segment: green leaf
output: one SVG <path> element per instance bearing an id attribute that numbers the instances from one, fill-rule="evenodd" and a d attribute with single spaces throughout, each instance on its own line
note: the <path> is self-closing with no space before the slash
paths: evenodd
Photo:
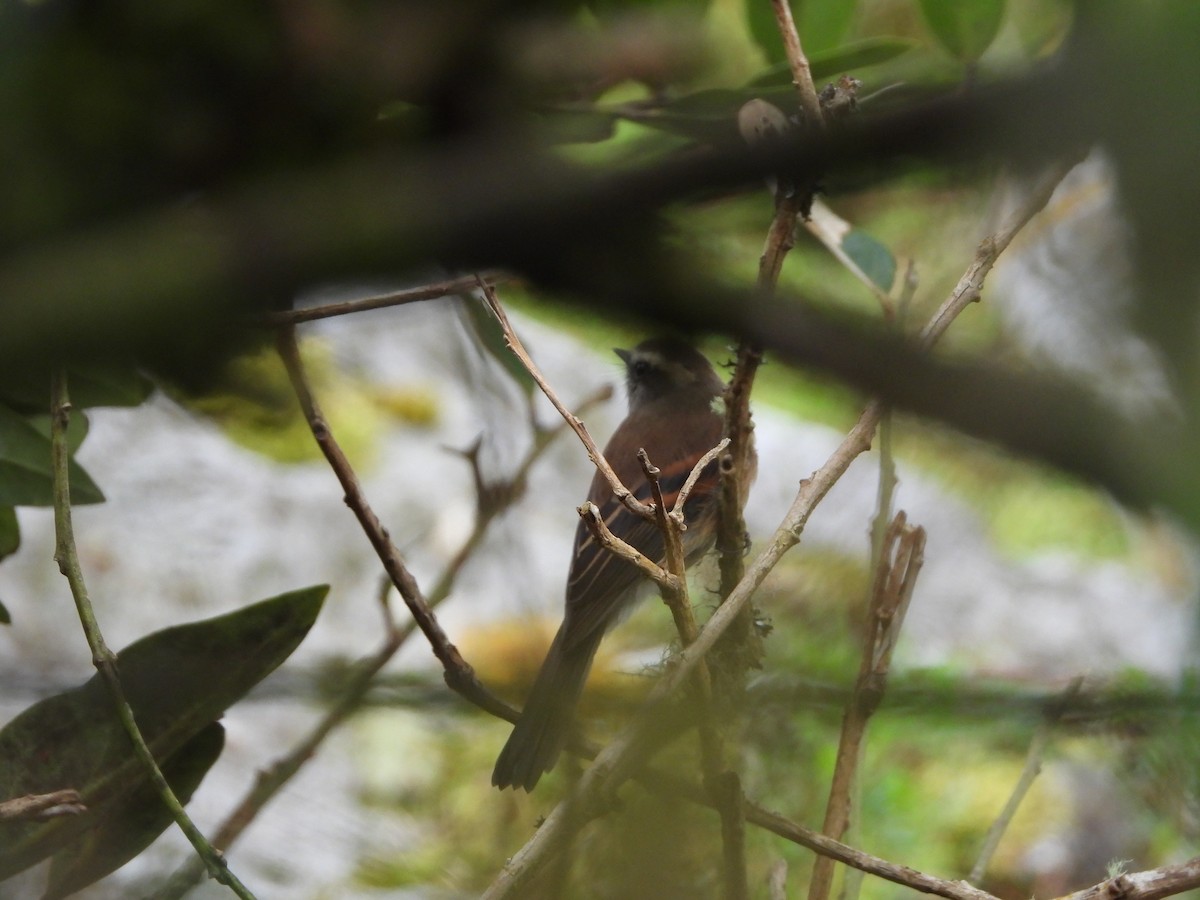
<path id="1" fill-rule="evenodd" d="M 1069 0 L 1036 0 L 1036 2 L 1019 2 L 1008 6 L 1008 13 L 1024 50 L 1032 58 L 1042 58 L 1058 49 L 1070 31 L 1075 5 Z"/>
<path id="2" fill-rule="evenodd" d="M 541 119 L 544 124 L 547 140 L 555 144 L 586 143 L 595 143 L 611 139 L 615 132 L 616 118 L 612 113 L 589 109 L 551 109 L 543 112 Z"/>
<path id="3" fill-rule="evenodd" d="M 14 553 L 20 548 L 20 531 L 15 509 L 11 506 L 1 506 L 0 511 L 0 561 Z"/>
<path id="4" fill-rule="evenodd" d="M 764 89 L 713 89 L 696 92 L 666 103 L 656 108 L 624 116 L 642 125 L 690 138 L 696 141 L 715 143 L 732 142 L 742 143 L 737 128 L 737 112 L 746 101 L 758 97 L 784 109 L 795 108 L 795 92 L 790 87 L 784 88 Z"/>
<path id="5" fill-rule="evenodd" d="M 70 417 L 67 428 L 67 442 L 70 453 L 76 453 L 84 441 L 90 429 L 90 421 L 86 413 L 82 411 L 74 411 Z M 52 418 L 48 413 L 39 413 L 25 414 L 26 420 L 41 434 L 49 441 L 51 437 Z"/>
<path id="6" fill-rule="evenodd" d="M 72 406 L 78 409 L 107 406 L 116 407 L 131 407 L 140 405 L 153 393 L 154 385 L 145 375 L 130 366 L 105 365 L 96 363 L 67 367 L 67 376 Z M 48 410 L 51 373 L 49 369 L 35 368 L 9 374 L 0 390 L 0 401 L 22 412 L 44 413 Z"/>
<path id="7" fill-rule="evenodd" d="M 785 61 L 763 71 L 744 87 L 735 89 L 708 89 L 683 96 L 652 108 L 643 107 L 636 115 L 625 112 L 613 112 L 646 126 L 706 142 L 739 141 L 736 123 L 737 112 L 747 102 L 756 98 L 765 100 L 785 111 L 797 109 L 797 102 L 790 69 Z M 888 37 L 867 39 L 813 55 L 810 62 L 814 79 L 821 79 L 890 60 L 918 46 L 914 40 Z"/>
<path id="8" fill-rule="evenodd" d="M 815 82 L 854 70 L 861 69 L 889 61 L 917 47 L 918 43 L 911 39 L 899 37 L 872 37 L 809 55 L 810 71 Z M 784 61 L 770 67 L 749 82 L 748 87 L 790 85 L 792 80 L 791 70 L 788 62 Z"/>
<path id="9" fill-rule="evenodd" d="M 864 231 L 854 228 L 844 238 L 841 245 L 844 252 L 871 281 L 885 292 L 890 291 L 895 280 L 896 262 L 888 248 Z"/>
<path id="10" fill-rule="evenodd" d="M 791 0 L 792 14 L 806 55 L 811 56 L 835 46 L 845 39 L 857 10 L 856 0 Z M 771 3 L 766 0 L 746 0 L 746 16 L 751 36 L 764 52 L 769 62 L 774 63 L 787 59 Z"/>
<path id="11" fill-rule="evenodd" d="M 1005 12 L 1006 0 L 920 0 L 920 5 L 926 21 L 937 40 L 948 53 L 966 64 L 979 59 L 991 44 L 998 32 Z"/>
<path id="12" fill-rule="evenodd" d="M 222 616 L 166 629 L 143 638 L 118 653 L 117 665 L 125 695 L 155 759 L 166 760 L 217 719 L 229 707 L 287 658 L 308 632 L 328 592 L 328 586 L 316 586 L 274 597 Z M 0 881 L 55 853 L 114 815 L 147 780 L 139 762 L 129 751 L 129 740 L 117 718 L 107 689 L 99 672 L 82 686 L 45 699 L 24 710 L 0 732 L 0 798 L 69 788 L 80 791 L 88 811 L 82 815 L 43 822 L 0 823 Z"/>
<path id="13" fill-rule="evenodd" d="M 29 420 L 6 406 L 0 405 L 0 506 L 50 506 L 53 502 L 53 483 L 50 442 Z M 68 472 L 71 484 L 71 500 L 74 505 L 102 502 L 105 497 L 87 473 L 72 460 Z"/>
<path id="14" fill-rule="evenodd" d="M 12 621 L 11 616 L 6 606 L 0 601 L 0 624 L 7 625 L 11 624 Z"/>
<path id="15" fill-rule="evenodd" d="M 41 900 L 60 900 L 106 876 L 142 852 L 173 822 L 171 814 L 148 781 L 131 791 L 124 800 L 107 805 L 96 825 L 53 855 L 47 887 Z M 212 722 L 163 762 L 159 769 L 181 803 L 186 804 L 223 749 L 225 730 L 219 723 Z"/>
<path id="16" fill-rule="evenodd" d="M 536 388 L 536 384 L 530 374 L 508 347 L 499 323 L 486 305 L 481 300 L 468 297 L 462 307 L 466 310 L 465 321 L 469 329 L 475 336 L 480 347 L 495 359 L 527 396 L 531 396 Z"/>

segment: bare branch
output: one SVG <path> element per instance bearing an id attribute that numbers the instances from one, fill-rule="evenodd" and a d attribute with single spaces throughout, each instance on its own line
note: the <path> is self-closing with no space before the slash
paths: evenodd
<path id="1" fill-rule="evenodd" d="M 595 504 L 588 501 L 577 508 L 577 512 L 593 536 L 605 549 L 635 566 L 647 577 L 666 590 L 678 590 L 678 578 L 650 559 L 616 535 L 609 529 Z"/>
<path id="2" fill-rule="evenodd" d="M 907 525 L 905 514 L 900 511 L 889 526 L 880 547 L 867 614 L 859 673 L 845 710 L 835 765 L 822 831 L 831 838 L 840 839 L 851 824 L 851 804 L 868 723 L 883 696 L 891 658 L 923 558 L 924 530 Z M 809 900 L 827 900 L 832 883 L 835 864 L 827 857 L 821 857 L 815 863 L 810 883 Z"/>
<path id="3" fill-rule="evenodd" d="M 1082 676 L 1076 676 L 1069 684 L 1062 697 L 1062 702 L 1053 705 L 1050 711 L 1037 728 L 1031 740 L 1022 772 L 1006 804 L 986 834 L 979 853 L 967 880 L 973 884 L 981 881 L 1005 831 L 1014 817 L 1021 803 L 1041 770 L 1042 762 L 1054 728 L 1066 707 L 1080 693 L 1083 682 Z"/>
<path id="4" fill-rule="evenodd" d="M 1082 156 L 1070 156 L 1054 163 L 1032 187 L 1022 201 L 998 231 L 982 240 L 978 246 L 973 260 L 946 300 L 920 333 L 920 346 L 926 350 L 938 340 L 955 317 L 970 304 L 980 299 L 984 281 L 999 257 L 1028 222 L 1043 209 L 1064 177 L 1080 160 Z"/>
<path id="5" fill-rule="evenodd" d="M 800 37 L 795 25 L 788 0 L 771 0 L 793 78 L 793 83 L 798 92 L 800 108 L 804 111 L 806 125 L 820 131 L 825 124 L 819 99 L 814 85 L 808 60 L 802 48 Z"/>
<path id="6" fill-rule="evenodd" d="M 1158 900 L 1200 887 L 1200 855 L 1184 862 L 1135 873 L 1120 875 L 1087 889 L 1065 895 L 1057 900 Z"/>
<path id="7" fill-rule="evenodd" d="M 473 274 L 373 296 L 341 302 L 268 313 L 259 318 L 258 324 L 270 327 L 293 325 L 316 320 L 462 294 L 477 289 L 480 277 L 489 284 L 498 284 L 511 280 L 513 276 L 502 272 L 490 272 L 477 275 Z"/>
<path id="8" fill-rule="evenodd" d="M 634 513 L 648 520 L 653 518 L 653 510 L 636 499 L 633 494 L 620 480 L 590 435 L 584 423 L 567 409 L 558 397 L 531 358 L 513 329 L 494 289 L 481 280 L 478 285 L 482 290 L 489 306 L 501 326 L 507 344 L 536 382 L 547 398 L 581 440 L 587 451 L 589 458 L 609 483 L 616 498 Z"/>
<path id="9" fill-rule="evenodd" d="M 346 502 L 355 515 L 389 576 L 443 668 L 443 676 L 448 686 L 471 702 L 499 717 L 507 719 L 514 714 L 510 707 L 493 695 L 478 681 L 473 669 L 464 659 L 442 629 L 428 602 L 387 532 L 370 506 L 354 471 L 334 437 L 309 388 L 296 342 L 294 328 L 284 327 L 278 331 L 277 348 L 314 438 L 344 490 Z"/>
<path id="10" fill-rule="evenodd" d="M 0 821 L 11 821 L 29 819 L 45 819 L 59 816 L 76 815 L 86 812 L 87 808 L 80 793 L 73 789 L 65 789 L 48 793 L 27 795 L 0 802 Z"/>

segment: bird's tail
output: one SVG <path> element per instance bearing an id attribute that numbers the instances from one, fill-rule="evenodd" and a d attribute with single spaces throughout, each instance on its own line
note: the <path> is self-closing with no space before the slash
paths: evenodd
<path id="1" fill-rule="evenodd" d="M 603 631 L 598 629 L 594 638 L 564 649 L 563 631 L 561 627 L 548 652 L 519 719 L 498 758 L 492 776 L 492 784 L 500 788 L 520 787 L 530 792 L 543 774 L 552 769 L 563 749 L 572 726 L 576 709 Z"/>

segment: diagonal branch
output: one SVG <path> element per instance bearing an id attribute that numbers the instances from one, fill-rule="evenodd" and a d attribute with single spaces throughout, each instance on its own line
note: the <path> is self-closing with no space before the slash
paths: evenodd
<path id="1" fill-rule="evenodd" d="M 67 432 L 71 409 L 65 372 L 56 369 L 52 380 L 51 431 L 55 535 L 55 558 L 69 585 L 93 660 L 111 696 L 119 719 L 126 732 L 154 790 L 205 864 L 211 876 L 244 900 L 253 900 L 254 896 L 229 868 L 223 856 L 208 840 L 191 820 L 161 771 L 139 728 L 120 682 L 116 656 L 106 645 L 91 604 L 79 560 L 73 532 L 70 495 Z"/>
<path id="2" fill-rule="evenodd" d="M 481 278 L 490 284 L 498 284 L 509 280 L 513 277 L 503 272 L 489 272 L 479 275 L 474 274 L 368 297 L 334 303 L 267 313 L 260 318 L 259 323 L 271 327 L 291 325 L 354 313 L 441 298 L 468 292 L 477 288 Z"/>
<path id="3" fill-rule="evenodd" d="M 493 287 L 480 279 L 477 285 L 483 292 L 488 305 L 500 324 L 507 344 L 533 378 L 548 399 L 584 444 L 590 459 L 610 485 L 614 494 L 629 510 L 647 520 L 652 520 L 653 512 L 650 507 L 639 502 L 628 488 L 623 484 L 594 441 L 582 420 L 569 411 L 558 397 L 528 353 L 512 327 Z"/>
<path id="4" fill-rule="evenodd" d="M 880 549 L 868 610 L 859 672 L 845 710 L 822 832 L 832 838 L 841 839 L 851 823 L 851 802 L 869 721 L 882 699 L 892 656 L 923 559 L 925 533 L 920 527 L 907 525 L 905 513 L 899 512 L 888 527 Z M 832 884 L 835 863 L 829 857 L 821 856 L 815 861 L 808 894 L 809 900 L 827 900 Z"/>
<path id="5" fill-rule="evenodd" d="M 279 329 L 277 337 L 277 348 L 313 435 L 345 492 L 345 501 L 357 518 L 392 581 L 443 668 L 443 677 L 450 688 L 481 708 L 506 719 L 514 714 L 511 708 L 493 695 L 480 683 L 474 672 L 442 629 L 429 603 L 379 519 L 370 506 L 354 471 L 337 442 L 309 387 L 292 326 Z"/>

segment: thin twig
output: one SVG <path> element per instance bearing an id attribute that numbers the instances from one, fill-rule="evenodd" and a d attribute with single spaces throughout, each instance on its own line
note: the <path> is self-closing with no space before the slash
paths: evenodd
<path id="1" fill-rule="evenodd" d="M 793 78 L 793 83 L 798 93 L 800 106 L 804 113 L 806 126 L 819 130 L 824 128 L 824 117 L 812 77 L 811 70 L 795 25 L 788 0 L 771 0 L 777 23 Z"/>
<path id="2" fill-rule="evenodd" d="M 89 598 L 77 552 L 73 531 L 70 496 L 67 433 L 71 409 L 65 371 L 55 370 L 52 381 L 51 428 L 55 534 L 55 561 L 68 582 L 93 660 L 112 698 L 118 718 L 127 734 L 152 786 L 178 826 L 203 860 L 211 876 L 244 900 L 253 900 L 254 896 L 229 868 L 222 854 L 214 848 L 191 820 L 163 775 L 138 726 L 120 683 L 116 656 L 106 645 Z"/>
<path id="3" fill-rule="evenodd" d="M 0 821 L 10 821 L 32 819 L 46 819 L 59 816 L 76 815 L 86 812 L 87 808 L 80 793 L 73 789 L 65 789 L 48 793 L 27 795 L 0 802 Z"/>
<path id="4" fill-rule="evenodd" d="M 678 579 L 672 574 L 613 533 L 608 527 L 595 504 L 589 501 L 577 507 L 578 514 L 592 535 L 603 548 L 636 567 L 647 577 L 666 590 L 677 590 Z"/>
<path id="5" fill-rule="evenodd" d="M 449 596 L 452 586 L 460 571 L 476 550 L 494 519 L 508 508 L 524 494 L 530 470 L 552 444 L 568 427 L 567 422 L 559 422 L 551 427 L 543 427 L 532 420 L 533 444 L 512 474 L 499 483 L 488 483 L 480 469 L 478 457 L 479 441 L 466 450 L 454 451 L 466 459 L 471 466 L 477 493 L 476 502 L 476 514 L 472 532 L 462 544 L 428 592 L 429 606 L 434 609 Z M 574 414 L 581 415 L 611 398 L 613 391 L 609 384 L 596 390 L 579 402 Z M 404 627 L 410 630 L 416 626 L 411 622 Z"/>
<path id="6" fill-rule="evenodd" d="M 746 844 L 744 807 L 745 797 L 740 776 L 736 770 L 727 769 L 705 779 L 705 787 L 714 799 L 721 822 L 724 897 L 728 900 L 746 900 L 750 897 Z M 720 734 L 714 728 L 711 733 L 720 741 Z M 704 740 L 702 731 L 702 747 Z"/>
<path id="7" fill-rule="evenodd" d="M 1036 182 L 1000 229 L 982 240 L 978 246 L 973 260 L 948 297 L 920 333 L 920 345 L 922 349 L 928 349 L 938 340 L 955 317 L 970 304 L 980 299 L 984 281 L 1000 255 L 1030 220 L 1043 209 L 1064 177 L 1080 160 L 1082 156 L 1073 156 L 1054 163 Z"/>
<path id="8" fill-rule="evenodd" d="M 653 520 L 654 512 L 650 507 L 638 501 L 630 490 L 623 484 L 590 435 L 585 424 L 562 403 L 526 350 L 512 327 L 495 291 L 491 286 L 480 280 L 477 286 L 481 289 L 490 308 L 500 324 L 507 344 L 533 378 L 547 398 L 576 434 L 584 445 L 591 461 L 608 482 L 616 498 L 637 515 L 648 520 Z"/>
<path id="9" fill-rule="evenodd" d="M 868 723 L 883 697 L 892 655 L 917 576 L 923 563 L 924 531 L 920 527 L 908 526 L 904 512 L 896 514 L 881 543 L 867 615 L 859 673 L 846 706 L 822 832 L 832 838 L 841 839 L 851 822 L 851 806 Z M 833 879 L 834 862 L 826 856 L 815 861 L 809 889 L 809 900 L 827 900 Z"/>
<path id="10" fill-rule="evenodd" d="M 868 854 L 832 839 L 815 830 L 806 828 L 760 806 L 746 802 L 746 820 L 779 836 L 805 847 L 824 857 L 828 857 L 846 865 L 896 884 L 911 888 L 917 891 L 954 900 L 998 900 L 994 896 L 962 881 L 954 881 L 940 878 Z"/>
<path id="11" fill-rule="evenodd" d="M 1063 694 L 1061 702 L 1054 704 L 1036 730 L 1030 743 L 1023 769 L 1003 809 L 989 828 L 967 880 L 976 885 L 981 881 L 1002 837 L 1041 770 L 1042 763 L 1054 729 L 1067 705 L 1077 697 L 1082 687 L 1084 677 L 1078 676 L 1071 680 Z"/>
<path id="12" fill-rule="evenodd" d="M 685 646 L 694 640 L 698 630 L 692 612 L 687 583 L 682 534 L 683 523 L 672 515 L 672 510 L 668 510 L 659 479 L 661 470 L 650 461 L 644 449 L 638 449 L 637 457 L 649 484 L 654 502 L 655 522 L 664 539 L 664 558 L 663 569 L 673 577 L 669 582 L 665 580 L 659 582 L 663 598 L 671 612 L 682 642 Z M 693 474 L 698 470 L 698 466 L 693 468 Z"/>
<path id="13" fill-rule="evenodd" d="M 787 900 L 787 885 L 788 865 L 785 859 L 778 859 L 769 867 L 767 878 L 767 884 L 768 900 Z"/>
<path id="14" fill-rule="evenodd" d="M 271 327 L 299 324 L 320 319 L 434 299 L 470 292 L 478 287 L 478 279 L 482 278 L 491 285 L 511 280 L 512 276 L 502 272 L 488 272 L 481 275 L 474 274 L 374 296 L 328 304 L 267 313 L 258 320 L 258 324 Z"/>
<path id="15" fill-rule="evenodd" d="M 746 529 L 743 510 L 756 464 L 750 398 L 756 374 L 762 360 L 761 346 L 743 339 L 736 350 L 734 374 L 724 394 L 725 410 L 724 434 L 729 448 L 721 457 L 717 532 L 718 566 L 720 574 L 719 596 L 724 604 L 745 573 Z M 738 897 L 748 895 L 740 782 L 736 773 L 729 772 L 719 791 L 713 777 L 707 778 L 721 817 L 726 892 Z M 793 245 L 795 223 L 801 204 L 797 191 L 778 195 L 775 212 L 760 261 L 758 289 L 773 293 L 785 256 Z M 747 608 L 727 637 L 731 648 L 726 665 L 717 668 L 722 694 L 730 695 L 744 690 L 746 660 L 758 655 L 752 612 Z"/>
<path id="16" fill-rule="evenodd" d="M 711 463 L 730 445 L 730 439 L 725 437 L 716 446 L 703 455 L 690 472 L 679 492 L 670 514 L 679 521 L 683 522 L 683 509 L 686 502 L 704 470 Z"/>

